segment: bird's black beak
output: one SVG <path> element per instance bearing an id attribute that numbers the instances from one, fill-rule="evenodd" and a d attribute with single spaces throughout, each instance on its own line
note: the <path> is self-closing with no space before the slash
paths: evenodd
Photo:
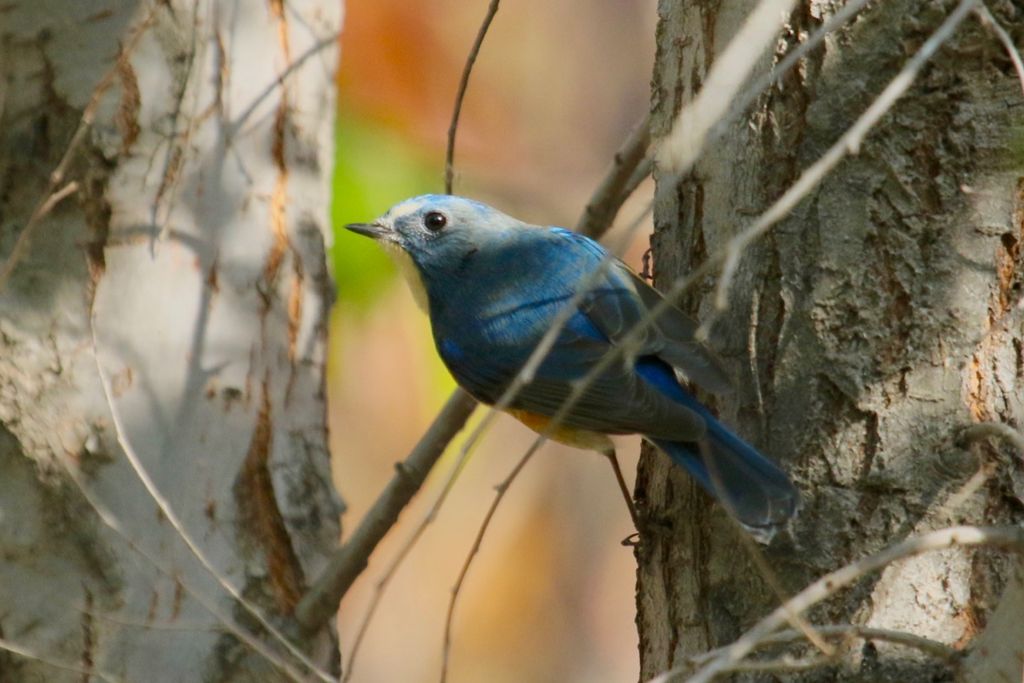
<path id="1" fill-rule="evenodd" d="M 389 235 L 391 231 L 387 228 L 379 224 L 375 223 L 368 224 L 366 223 L 352 223 L 345 226 L 346 229 L 361 235 L 375 239 L 379 239 Z"/>

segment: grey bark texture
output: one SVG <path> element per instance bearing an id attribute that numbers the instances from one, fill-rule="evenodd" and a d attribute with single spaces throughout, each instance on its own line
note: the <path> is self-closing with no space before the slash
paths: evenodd
<path id="1" fill-rule="evenodd" d="M 1024 524 L 1024 467 L 1008 448 L 996 443 L 966 447 L 955 440 L 959 426 L 991 420 L 1024 427 L 1024 331 L 1021 320 L 1024 243 L 1024 98 L 1010 62 L 997 40 L 973 17 L 967 20 L 878 127 L 796 210 L 746 253 L 731 292 L 729 309 L 715 324 L 711 341 L 736 371 L 738 394 L 717 406 L 724 420 L 790 471 L 804 494 L 804 506 L 791 531 L 762 552 L 789 595 L 825 573 L 919 532 L 952 524 Z M 894 0 L 872 4 L 810 56 L 704 154 L 694 170 L 678 183 L 660 176 L 654 210 L 656 280 L 662 286 L 701 263 L 773 201 L 851 125 L 947 14 L 954 2 Z M 697 654 L 728 643 L 781 602 L 752 561 L 737 527 L 661 455 L 645 453 L 638 476 L 638 498 L 651 527 L 638 549 L 638 616 L 643 681 Z M 1002 680 L 977 674 L 978 661 L 1009 654 L 999 676 L 1021 681 L 1020 629 L 986 630 L 1024 613 L 1016 559 L 992 551 L 952 549 L 895 564 L 824 603 L 809 614 L 814 623 L 853 623 L 907 631 L 964 649 L 981 642 L 958 672 L 917 652 L 881 643 L 856 642 L 839 664 L 808 673 L 774 675 L 785 680 L 845 681 Z M 708 69 L 754 3 L 749 0 L 661 1 L 651 121 L 655 139 L 667 133 L 682 105 L 697 92 Z M 836 11 L 839 3 L 799 0 L 775 52 L 761 60 L 760 74 Z M 1024 35 L 1024 11 L 1018 3 L 993 2 L 990 8 L 1020 44 Z M 699 318 L 710 315 L 712 280 L 681 303 Z"/>
<path id="2" fill-rule="evenodd" d="M 273 623 L 282 623 L 337 541 L 340 503 L 332 489 L 327 451 L 324 394 L 325 326 L 330 293 L 324 253 L 333 147 L 335 46 L 341 10 L 338 0 L 149 2 L 102 0 L 45 0 L 0 6 L 0 258 L 9 259 L 63 156 L 70 155 L 62 183 L 73 182 L 72 193 L 39 221 L 0 296 L 0 681 L 171 681 L 276 680 L 282 673 L 228 631 L 231 622 L 262 641 L 270 652 L 284 651 L 196 560 L 125 456 L 132 452 L 202 554 Z M 297 643 L 321 669 L 338 667 L 334 632 L 327 630 Z"/>

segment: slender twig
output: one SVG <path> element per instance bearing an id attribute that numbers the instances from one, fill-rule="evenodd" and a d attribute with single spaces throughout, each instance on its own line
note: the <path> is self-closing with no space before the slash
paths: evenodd
<path id="1" fill-rule="evenodd" d="M 231 123 L 227 137 L 229 141 L 240 130 L 247 119 L 253 114 L 260 104 L 278 88 L 284 85 L 285 81 L 292 75 L 298 72 L 301 67 L 310 59 L 326 49 L 336 45 L 341 35 L 341 30 L 320 39 L 313 44 L 293 61 L 289 63 L 265 89 L 255 96 L 246 108 Z"/>
<path id="2" fill-rule="evenodd" d="M 1004 548 L 1024 553 L 1024 530 L 1012 527 L 990 527 L 958 526 L 935 531 L 907 539 L 880 552 L 857 560 L 815 581 L 759 622 L 734 643 L 721 649 L 716 657 L 689 679 L 687 683 L 708 683 L 734 663 L 740 661 L 787 621 L 789 612 L 801 613 L 856 581 L 897 561 L 932 551 L 950 548 L 979 546 Z"/>
<path id="3" fill-rule="evenodd" d="M 786 605 L 791 596 L 784 588 L 780 579 L 754 541 L 768 544 L 776 531 L 757 530 L 757 532 L 744 528 L 736 521 L 739 517 L 734 500 L 727 495 L 719 495 L 719 502 L 728 512 L 732 521 L 747 532 L 739 535 L 740 540 L 755 566 L 777 600 Z M 816 632 L 808 620 L 798 613 L 789 611 L 787 618 L 791 626 L 802 633 L 825 657 L 832 657 L 835 653 L 834 648 L 820 635 Z M 707 439 L 698 442 L 700 455 L 707 470 L 713 490 L 722 492 L 726 491 L 718 465 L 712 453 Z"/>
<path id="4" fill-rule="evenodd" d="M 30 243 L 30 238 L 35 228 L 59 203 L 79 189 L 78 181 L 71 181 L 59 189 L 53 191 L 36 207 L 16 241 L 8 257 L 0 270 L 0 291 L 4 288 L 15 268 L 24 256 Z"/>
<path id="5" fill-rule="evenodd" d="M 368 558 L 387 532 L 394 526 L 400 513 L 419 490 L 431 469 L 450 441 L 464 426 L 477 404 L 468 394 L 458 388 L 452 395 L 406 459 L 395 466 L 395 474 L 347 541 L 331 558 L 322 575 L 295 607 L 295 620 L 305 631 L 316 632 L 337 610 L 338 601 L 367 566 Z"/>
<path id="6" fill-rule="evenodd" d="M 632 493 L 621 468 L 615 449 L 612 448 L 603 454 L 608 460 L 613 470 L 614 477 L 625 502 L 629 514 L 635 530 L 639 533 L 640 527 L 640 519 L 633 497 Z"/>
<path id="7" fill-rule="evenodd" d="M 90 330 L 92 337 L 95 363 L 107 405 L 110 412 L 117 440 L 130 466 L 161 513 L 195 558 L 211 577 L 243 607 L 267 632 L 272 638 L 282 644 L 288 652 L 312 672 L 321 680 L 329 683 L 337 680 L 318 666 L 275 626 L 270 621 L 256 605 L 242 595 L 241 591 L 222 573 L 215 566 L 188 531 L 168 500 L 158 488 L 128 439 L 127 433 L 115 404 L 110 379 L 100 360 L 100 346 L 96 332 L 94 311 L 90 318 Z"/>
<path id="8" fill-rule="evenodd" d="M 462 107 L 472 70 L 481 48 L 484 39 L 498 9 L 500 0 L 490 0 L 487 12 L 481 24 L 465 63 L 460 80 L 454 104 L 452 116 L 448 131 L 445 161 L 445 170 L 444 185 L 446 194 L 452 194 L 454 178 L 454 161 L 455 139 Z"/>
<path id="9" fill-rule="evenodd" d="M 791 597 L 783 586 L 781 581 L 762 553 L 748 534 L 741 534 L 740 538 L 748 554 L 776 597 L 786 604 Z M 789 611 L 785 616 L 794 630 L 799 632 L 810 642 L 814 645 L 825 658 L 831 658 L 836 654 L 834 649 L 805 617 L 795 611 Z M 706 455 L 705 463 L 713 464 L 713 460 Z M 718 483 L 719 489 L 722 484 Z"/>
<path id="10" fill-rule="evenodd" d="M 26 659 L 33 660 L 55 669 L 80 674 L 83 680 L 87 680 L 92 677 L 97 677 L 110 683 L 117 683 L 120 679 L 93 667 L 87 667 L 60 661 L 13 642 L 0 636 L 0 651 L 4 651 Z"/>
<path id="11" fill-rule="evenodd" d="M 961 442 L 971 442 L 984 440 L 990 438 L 998 438 L 1011 444 L 1017 452 L 1019 456 L 1024 457 L 1024 435 L 1008 425 L 995 422 L 984 422 L 971 425 L 961 430 L 958 437 Z"/>
<path id="12" fill-rule="evenodd" d="M 951 662 L 960 657 L 963 653 L 943 643 L 907 632 L 852 624 L 813 625 L 815 632 L 825 637 L 847 639 L 854 638 L 864 640 L 883 641 L 915 649 L 941 660 Z M 806 639 L 802 631 L 789 629 L 774 633 L 760 641 L 755 649 L 765 648 L 777 645 L 783 645 Z M 687 663 L 694 668 L 713 660 L 723 654 L 725 648 L 718 648 L 713 650 L 687 658 Z M 666 679 L 659 676 L 648 683 L 665 683 Z"/>
<path id="13" fill-rule="evenodd" d="M 942 502 L 931 509 L 928 514 L 928 518 L 934 520 L 946 520 L 979 490 L 998 470 L 998 461 L 994 458 L 984 458 L 974 474 L 954 491 Z"/>
<path id="14" fill-rule="evenodd" d="M 808 671 L 836 663 L 837 655 L 818 655 L 800 658 L 789 655 L 784 655 L 775 659 L 759 660 L 745 660 L 732 664 L 724 673 L 792 673 Z"/>
<path id="15" fill-rule="evenodd" d="M 660 169 L 675 176 L 684 173 L 698 158 L 713 127 L 727 112 L 737 93 L 762 54 L 772 43 L 793 7 L 795 0 L 761 0 L 750 13 L 739 30 L 721 54 L 717 55 L 699 92 L 690 105 L 681 110 L 670 132 L 659 144 L 656 157 Z"/>
<path id="16" fill-rule="evenodd" d="M 341 683 L 348 683 L 352 676 L 355 662 L 366 634 L 387 589 L 395 575 L 430 524 L 434 521 L 468 459 L 459 456 L 449 472 L 437 497 L 426 514 L 403 544 L 374 587 L 374 592 L 359 627 L 347 660 L 347 668 Z M 442 450 L 447 447 L 449 439 L 437 444 Z M 454 400 L 459 390 L 449 400 Z M 471 407 L 476 406 L 475 400 Z"/>
<path id="17" fill-rule="evenodd" d="M 614 156 L 611 164 L 603 179 L 586 205 L 582 215 L 574 228 L 576 232 L 595 238 L 604 233 L 613 222 L 619 209 L 635 188 L 650 172 L 652 165 L 651 160 L 647 155 L 651 140 L 649 115 L 645 115 L 635 127 Z"/>
<path id="18" fill-rule="evenodd" d="M 826 153 L 802 173 L 795 183 L 765 212 L 751 225 L 730 239 L 726 246 L 724 262 L 715 295 L 715 309 L 720 312 L 728 307 L 728 293 L 737 270 L 740 259 L 748 246 L 789 213 L 848 154 L 857 154 L 863 139 L 913 83 L 919 71 L 953 33 L 957 27 L 974 7 L 977 0 L 963 0 L 925 42 L 868 108 Z M 698 332 L 698 337 L 705 336 L 714 317 L 706 319 Z"/>
<path id="19" fill-rule="evenodd" d="M 1024 92 L 1024 62 L 1019 51 L 1015 45 L 1011 37 L 989 10 L 983 1 L 975 10 L 982 24 L 994 33 L 1003 45 L 1015 69 L 1023 92 Z"/>
<path id="20" fill-rule="evenodd" d="M 65 197 L 75 190 L 69 190 L 70 184 L 58 190 L 63 182 L 69 168 L 93 123 L 102 98 L 116 80 L 124 64 L 135 49 L 144 33 L 153 25 L 160 3 L 154 3 L 145 16 L 133 30 L 111 66 L 104 74 L 93 90 L 80 118 L 79 123 L 55 169 L 50 174 L 45 192 L 20 233 L 10 253 L 0 268 L 0 292 L 4 289 L 11 275 L 26 253 L 35 230 L 48 213 Z"/>
<path id="21" fill-rule="evenodd" d="M 883 641 L 915 649 L 941 660 L 949 662 L 954 661 L 961 656 L 962 652 L 941 642 L 906 632 L 854 624 L 830 624 L 828 625 L 815 625 L 815 629 L 819 634 L 830 637 L 852 637 L 865 640 Z M 761 645 L 781 644 L 800 640 L 804 637 L 801 632 L 794 630 L 787 630 L 778 632 L 763 640 Z"/>
<path id="22" fill-rule="evenodd" d="M 71 463 L 68 455 L 60 455 L 61 461 L 70 478 L 103 525 L 109 529 L 117 536 L 134 552 L 141 557 L 162 575 L 182 586 L 185 593 L 192 598 L 224 626 L 224 630 L 230 633 L 254 652 L 263 657 L 295 682 L 303 681 L 306 677 L 289 663 L 284 661 L 218 607 L 216 603 L 198 591 L 181 574 L 179 570 L 166 565 L 159 559 L 136 542 L 114 514 L 102 503 L 92 490 L 90 486 L 80 475 L 75 464 Z"/>
<path id="23" fill-rule="evenodd" d="M 711 128 L 705 144 L 709 144 L 725 133 L 729 125 L 734 121 L 757 99 L 759 95 L 771 85 L 781 83 L 783 77 L 805 56 L 816 47 L 829 35 L 847 22 L 871 0 L 850 0 L 811 34 L 808 38 L 786 54 L 780 62 L 772 68 L 770 72 L 757 80 L 734 99 L 726 115 Z M 689 169 L 685 168 L 680 171 L 684 173 Z"/>
<path id="24" fill-rule="evenodd" d="M 857 625 L 814 625 L 815 632 L 824 636 L 846 640 L 882 641 L 915 649 L 945 662 L 955 662 L 963 653 L 940 642 L 905 632 Z M 788 654 L 772 659 L 757 660 L 745 659 L 730 663 L 719 672 L 720 674 L 750 672 L 775 673 L 805 671 L 836 664 L 839 658 L 838 649 L 834 654 L 798 658 Z M 759 648 L 804 640 L 804 634 L 796 630 L 785 630 L 772 635 L 761 641 Z M 687 675 L 682 666 L 654 677 L 647 683 L 670 683 Z M 688 659 L 687 663 L 691 669 L 718 656 L 722 652 L 721 648 Z"/>
<path id="25" fill-rule="evenodd" d="M 763 439 L 767 437 L 768 430 L 763 388 L 761 380 L 757 346 L 761 311 L 761 296 L 759 288 L 754 288 L 751 293 L 751 316 L 748 324 L 747 347 L 747 358 L 751 380 L 750 385 L 753 391 L 759 424 L 759 437 Z"/>
<path id="26" fill-rule="evenodd" d="M 480 526 L 471 548 L 464 561 L 454 586 L 452 590 L 445 621 L 442 666 L 440 678 L 441 683 L 446 683 L 449 665 L 452 639 L 452 628 L 455 608 L 463 585 L 474 558 L 479 551 L 485 534 L 501 502 L 510 486 L 544 441 L 537 440 L 523 455 L 510 473 L 496 488 L 495 496 Z"/>

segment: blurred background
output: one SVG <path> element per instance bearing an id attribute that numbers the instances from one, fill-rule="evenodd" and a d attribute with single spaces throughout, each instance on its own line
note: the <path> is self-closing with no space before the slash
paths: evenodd
<path id="1" fill-rule="evenodd" d="M 336 486 L 349 505 L 342 526 L 350 533 L 455 386 L 434 351 L 428 324 L 387 257 L 370 241 L 341 230 L 344 223 L 371 220 L 405 197 L 442 190 L 445 140 L 460 72 L 488 3 L 459 0 L 349 0 L 341 46 L 332 264 L 339 295 L 331 320 L 329 380 L 331 439 Z M 649 83 L 654 48 L 655 0 L 518 0 L 501 4 L 471 78 L 457 139 L 455 193 L 473 196 L 529 222 L 573 226 L 622 141 L 649 108 Z M 505 498 L 464 586 L 455 620 L 450 681 L 636 681 L 639 669 L 634 621 L 634 559 L 620 541 L 634 530 L 606 460 L 596 454 L 547 444 L 529 464 Z M 450 592 L 495 490 L 533 439 L 532 431 L 503 416 L 480 443 L 447 503 L 393 580 L 354 664 L 353 681 L 437 681 L 440 669 L 444 621 Z M 458 449 L 452 447 L 341 606 L 339 625 L 344 666 L 348 668 L 352 643 L 380 575 L 435 498 Z M 640 214 L 653 189 L 649 180 L 619 214 L 620 230 Z M 619 454 L 631 483 L 640 446 L 637 439 L 622 439 Z M 649 226 L 643 224 L 625 258 L 637 269 L 648 242 Z"/>

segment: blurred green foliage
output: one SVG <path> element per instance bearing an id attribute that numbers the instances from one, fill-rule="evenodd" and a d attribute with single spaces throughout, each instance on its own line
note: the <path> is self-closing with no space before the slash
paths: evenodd
<path id="1" fill-rule="evenodd" d="M 383 250 L 367 238 L 351 233 L 343 228 L 346 223 L 371 221 L 403 199 L 430 191 L 438 191 L 440 177 L 437 158 L 428 163 L 425 152 L 409 147 L 408 137 L 399 131 L 353 117 L 346 117 L 342 106 L 337 124 L 335 167 L 331 213 L 334 237 L 331 258 L 339 305 L 357 312 L 365 311 L 395 275 L 395 266 Z"/>

